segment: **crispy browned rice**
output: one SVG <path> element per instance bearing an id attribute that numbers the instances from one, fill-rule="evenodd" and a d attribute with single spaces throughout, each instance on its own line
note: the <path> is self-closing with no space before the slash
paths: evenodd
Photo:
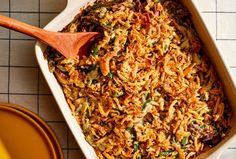
<path id="1" fill-rule="evenodd" d="M 190 20 L 188 11 L 176 0 L 99 0 L 94 3 L 89 3 L 74 20 L 62 32 L 98 31 L 104 34 L 93 47 L 89 56 L 78 59 L 66 59 L 51 48 L 46 51 L 45 56 L 48 60 L 50 69 L 55 75 L 61 85 L 73 115 L 77 120 L 83 131 L 86 139 L 95 150 L 99 158 L 118 159 L 125 158 L 142 159 L 146 158 L 157 159 L 171 158 L 187 159 L 195 157 L 207 149 L 218 144 L 227 133 L 230 127 L 231 111 L 223 92 L 221 83 L 216 75 L 213 66 L 204 52 L 199 39 Z"/>

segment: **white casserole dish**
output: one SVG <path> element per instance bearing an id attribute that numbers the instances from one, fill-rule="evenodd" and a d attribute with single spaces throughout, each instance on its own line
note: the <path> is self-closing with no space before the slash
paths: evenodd
<path id="1" fill-rule="evenodd" d="M 228 136 L 215 147 L 208 151 L 203 153 L 196 158 L 198 159 L 219 159 L 221 153 L 232 141 L 236 141 L 236 120 L 235 116 L 236 112 L 236 92 L 235 85 L 230 74 L 229 69 L 226 62 L 222 57 L 216 46 L 215 42 L 209 33 L 196 7 L 195 3 L 191 0 L 181 0 L 184 5 L 188 8 L 192 16 L 192 20 L 201 39 L 204 44 L 207 53 L 215 67 L 216 70 L 224 86 L 224 89 L 234 114 L 232 124 L 232 128 Z M 39 65 L 56 101 L 62 113 L 74 136 L 81 149 L 85 156 L 89 159 L 93 159 L 97 158 L 94 149 L 87 143 L 85 139 L 81 129 L 72 115 L 69 105 L 67 103 L 62 90 L 59 84 L 53 74 L 49 71 L 48 64 L 46 59 L 44 59 L 43 53 L 46 49 L 46 45 L 38 41 L 35 47 L 36 55 Z M 66 25 L 70 23 L 73 19 L 79 12 L 81 7 L 94 0 L 68 0 L 66 8 L 54 19 L 47 25 L 44 29 L 52 31 L 59 31 L 63 29 Z"/>

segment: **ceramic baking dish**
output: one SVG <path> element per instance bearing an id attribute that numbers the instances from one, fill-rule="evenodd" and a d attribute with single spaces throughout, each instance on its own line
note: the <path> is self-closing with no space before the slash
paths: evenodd
<path id="1" fill-rule="evenodd" d="M 233 120 L 232 124 L 232 128 L 228 136 L 219 144 L 215 147 L 208 151 L 198 156 L 197 159 L 216 159 L 220 158 L 221 153 L 232 141 L 236 141 L 236 120 L 235 116 L 236 112 L 236 92 L 235 85 L 233 81 L 226 63 L 221 54 L 218 50 L 214 41 L 206 27 L 196 7 L 195 3 L 191 0 L 181 0 L 184 5 L 188 8 L 192 16 L 192 20 L 201 39 L 205 47 L 205 51 L 208 55 L 215 66 L 215 68 L 220 78 L 223 83 L 225 92 L 234 112 Z M 45 78 L 63 115 L 73 134 L 75 138 L 86 158 L 91 159 L 97 158 L 94 150 L 86 141 L 83 134 L 81 129 L 72 115 L 68 104 L 67 103 L 62 90 L 59 84 L 53 74 L 49 70 L 47 60 L 44 59 L 43 52 L 45 51 L 46 45 L 40 42 L 37 42 L 35 47 L 37 60 Z M 66 8 L 54 19 L 45 27 L 46 30 L 55 31 L 59 31 L 63 29 L 66 25 L 70 23 L 73 19 L 79 12 L 81 7 L 85 6 L 89 2 L 94 0 L 68 0 Z"/>

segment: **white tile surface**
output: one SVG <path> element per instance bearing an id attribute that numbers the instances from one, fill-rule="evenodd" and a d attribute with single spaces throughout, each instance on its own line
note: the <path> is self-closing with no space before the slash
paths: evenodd
<path id="1" fill-rule="evenodd" d="M 40 0 L 40 12 L 60 12 L 65 8 L 66 4 L 66 0 Z"/>
<path id="2" fill-rule="evenodd" d="M 84 155 L 82 154 L 81 150 L 69 150 L 68 157 L 70 159 L 85 159 Z"/>
<path id="3" fill-rule="evenodd" d="M 217 34 L 217 39 L 236 39 L 236 13 L 218 13 L 217 20 L 217 27 L 218 25 Z"/>
<path id="4" fill-rule="evenodd" d="M 220 157 L 220 159 L 235 159 L 236 157 L 236 149 L 227 149 L 223 151 Z"/>
<path id="5" fill-rule="evenodd" d="M 70 131 L 69 134 L 69 139 L 68 137 L 69 141 L 69 148 L 74 149 L 78 147 L 78 144 L 77 144 L 73 135 Z"/>
<path id="6" fill-rule="evenodd" d="M 64 121 L 64 120 L 60 111 L 58 108 L 58 107 L 52 95 L 40 95 L 39 98 L 39 115 L 46 121 Z"/>
<path id="7" fill-rule="evenodd" d="M 51 122 L 53 123 L 48 123 L 48 124 L 54 131 L 60 141 L 62 148 L 66 148 L 67 146 L 67 125 L 64 123 L 55 123 Z"/>
<path id="8" fill-rule="evenodd" d="M 230 70 L 234 79 L 235 82 L 236 80 L 236 68 L 231 68 Z M 235 146 L 236 148 L 236 145 Z"/>
<path id="9" fill-rule="evenodd" d="M 35 41 L 29 40 L 25 41 L 13 40 L 11 41 L 10 54 L 11 56 L 10 61 L 10 65 L 13 66 L 36 66 L 38 65 L 36 60 L 35 57 L 34 47 Z"/>
<path id="10" fill-rule="evenodd" d="M 64 158 L 64 159 L 68 159 L 67 156 L 67 151 L 69 150 L 63 150 Z"/>
<path id="11" fill-rule="evenodd" d="M 6 94 L 0 94 L 0 101 L 4 103 L 8 103 L 8 95 Z"/>
<path id="12" fill-rule="evenodd" d="M 226 40 L 218 40 L 217 42 L 218 48 L 219 46 L 220 51 L 224 57 L 227 62 L 229 66 L 236 66 L 236 53 L 235 51 L 236 41 Z"/>
<path id="13" fill-rule="evenodd" d="M 41 70 L 40 69 L 39 76 L 39 94 L 51 94 L 51 92 L 48 86 L 48 84 L 47 84 L 45 79 L 42 74 Z"/>
<path id="14" fill-rule="evenodd" d="M 51 14 L 41 13 L 40 16 L 40 27 L 42 28 L 46 26 L 51 20 L 57 16 L 57 14 Z"/>
<path id="15" fill-rule="evenodd" d="M 0 67 L 0 93 L 7 93 L 8 91 L 8 68 L 6 67 Z"/>
<path id="16" fill-rule="evenodd" d="M 215 4 L 216 0 L 191 0 L 196 3 L 201 11 L 206 12 L 211 12 L 216 11 L 216 2 Z"/>
<path id="17" fill-rule="evenodd" d="M 11 0 L 11 11 L 15 11 L 28 12 L 37 12 L 39 11 L 39 7 L 38 5 L 39 1 L 37 0 Z"/>
<path id="18" fill-rule="evenodd" d="M 201 14 L 203 15 L 203 19 L 206 24 L 208 29 L 209 29 L 209 31 L 213 38 L 216 38 L 216 14 L 214 13 L 203 13 L 205 14 Z"/>
<path id="19" fill-rule="evenodd" d="M 39 113 L 37 111 L 37 95 L 29 95 L 31 96 L 27 95 L 10 95 L 9 97 L 9 101 L 10 103 L 19 105 L 32 111 L 35 113 Z"/>
<path id="20" fill-rule="evenodd" d="M 1 53 L 0 64 L 2 66 L 7 66 L 9 62 L 9 52 L 8 54 L 9 50 L 9 40 L 0 40 L 0 49 L 1 47 L 0 55 Z"/>
<path id="21" fill-rule="evenodd" d="M 236 12 L 236 1 L 234 0 L 217 0 L 218 5 L 217 6 L 217 10 L 221 12 L 223 11 L 224 12 Z"/>
<path id="22" fill-rule="evenodd" d="M 13 67 L 11 68 L 10 69 L 10 93 L 14 93 L 31 94 L 35 94 L 37 93 L 38 73 L 38 69 L 36 68 L 17 68 Z"/>
<path id="23" fill-rule="evenodd" d="M 1 0 L 0 11 L 8 11 L 9 9 L 9 0 Z"/>

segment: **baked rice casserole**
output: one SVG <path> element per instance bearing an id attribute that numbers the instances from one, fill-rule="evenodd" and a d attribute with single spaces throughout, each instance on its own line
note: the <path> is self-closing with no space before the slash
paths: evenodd
<path id="1" fill-rule="evenodd" d="M 48 61 L 50 69 L 56 77 L 62 88 L 73 115 L 82 129 L 88 143 L 95 149 L 97 156 L 101 159 L 126 159 L 130 158 L 137 159 L 191 159 L 219 143 L 227 135 L 232 115 L 231 109 L 224 94 L 222 86 L 198 36 L 195 31 L 188 11 L 179 1 L 173 0 L 97 0 L 83 8 L 71 23 L 62 30 L 62 32 L 77 32 L 98 31 L 104 35 L 92 47 L 90 54 L 81 58 L 77 57 L 72 59 L 66 58 L 53 49 L 48 47 L 45 53 L 45 57 Z"/>

